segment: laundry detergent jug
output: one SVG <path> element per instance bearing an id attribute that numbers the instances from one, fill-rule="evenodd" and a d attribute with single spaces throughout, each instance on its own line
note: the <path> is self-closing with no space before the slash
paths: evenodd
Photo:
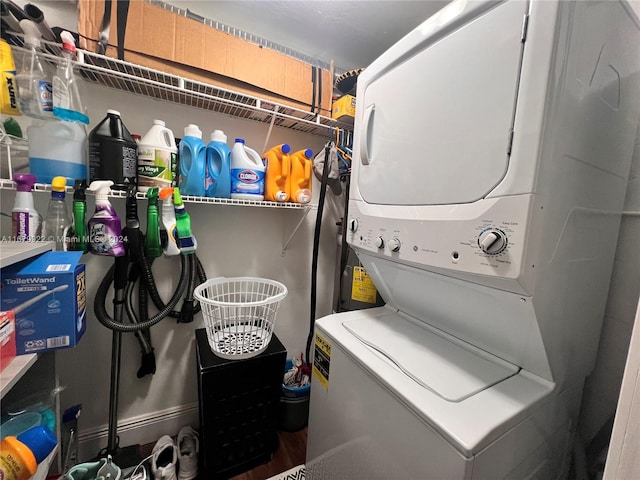
<path id="1" fill-rule="evenodd" d="M 309 149 L 300 150 L 290 155 L 291 167 L 290 181 L 291 189 L 291 201 L 298 203 L 305 204 L 310 202 L 312 197 L 312 176 L 311 178 L 313 150 Z"/>
<path id="2" fill-rule="evenodd" d="M 202 133 L 197 125 L 191 124 L 184 128 L 184 136 L 180 142 L 179 147 L 179 165 L 180 173 L 179 190 L 182 195 L 205 196 L 206 147 L 202 139 Z"/>
<path id="3" fill-rule="evenodd" d="M 109 109 L 106 116 L 89 134 L 89 176 L 90 182 L 97 180 L 111 180 L 113 183 L 112 190 L 126 190 L 130 184 L 137 184 L 137 143 L 124 124 L 118 111 Z"/>
<path id="4" fill-rule="evenodd" d="M 231 177 L 231 198 L 240 199 L 261 201 L 264 199 L 265 171 L 265 167 L 259 154 L 254 150 L 245 146 L 245 139 L 237 138 L 231 151 L 230 157 Z"/>
<path id="5" fill-rule="evenodd" d="M 138 146 L 138 160 L 137 164 L 138 182 L 138 190 L 144 192 L 150 187 L 155 186 L 159 188 L 170 187 L 175 186 L 178 181 L 177 172 L 177 155 L 178 151 L 173 133 L 170 129 L 166 127 L 165 122 L 161 120 L 154 120 L 151 128 L 142 138 Z"/>
<path id="6" fill-rule="evenodd" d="M 223 131 L 219 130 L 215 130 L 211 135 L 210 142 L 207 146 L 206 153 L 206 166 L 205 185 L 207 197 L 226 198 L 230 198 L 231 188 L 230 155 L 231 151 L 227 144 L 227 138 Z"/>
<path id="7" fill-rule="evenodd" d="M 265 191 L 265 200 L 277 202 L 285 202 L 289 200 L 291 191 L 290 176 L 291 165 L 289 155 L 291 149 L 288 144 L 281 144 L 271 148 L 264 153 L 262 157 L 263 161 L 266 166 Z"/>

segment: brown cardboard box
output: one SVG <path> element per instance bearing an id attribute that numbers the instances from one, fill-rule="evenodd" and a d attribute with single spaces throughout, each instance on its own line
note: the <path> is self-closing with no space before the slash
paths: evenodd
<path id="1" fill-rule="evenodd" d="M 124 60 L 148 67 L 237 91 L 309 111 L 315 106 L 318 113 L 327 116 L 331 115 L 332 80 L 329 71 L 317 68 L 315 77 L 322 80 L 313 82 L 315 67 L 286 55 L 257 45 L 217 30 L 195 20 L 182 16 L 141 0 L 130 0 L 124 42 Z M 101 28 L 105 5 L 104 0 L 80 0 L 78 4 L 80 44 L 81 48 L 95 52 Z M 106 55 L 117 58 L 117 10 L 119 2 L 112 2 L 110 37 Z"/>

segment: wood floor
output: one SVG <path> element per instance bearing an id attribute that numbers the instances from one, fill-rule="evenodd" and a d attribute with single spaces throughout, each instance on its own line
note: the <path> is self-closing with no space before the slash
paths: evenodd
<path id="1" fill-rule="evenodd" d="M 279 440 L 279 445 L 273 457 L 269 462 L 259 466 L 249 471 L 231 478 L 230 480 L 265 480 L 273 476 L 305 463 L 307 438 L 307 427 L 299 431 L 291 433 L 285 432 L 278 432 Z M 143 458 L 151 454 L 154 443 L 140 446 L 140 453 Z M 204 480 L 200 474 L 199 479 Z"/>
<path id="2" fill-rule="evenodd" d="M 281 432 L 278 433 L 280 442 L 279 446 L 274 455 L 271 461 L 242 474 L 234 477 L 230 480 L 264 480 L 270 477 L 281 473 L 305 462 L 307 437 L 307 429 L 305 428 L 295 433 Z"/>

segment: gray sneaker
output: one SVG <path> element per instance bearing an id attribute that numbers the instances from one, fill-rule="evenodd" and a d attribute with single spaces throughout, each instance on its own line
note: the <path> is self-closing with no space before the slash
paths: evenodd
<path id="1" fill-rule="evenodd" d="M 120 468 L 112 462 L 112 458 L 109 454 L 107 458 L 103 458 L 95 462 L 87 462 L 79 464 L 71 468 L 63 477 L 64 480 L 121 480 L 122 473 Z"/>

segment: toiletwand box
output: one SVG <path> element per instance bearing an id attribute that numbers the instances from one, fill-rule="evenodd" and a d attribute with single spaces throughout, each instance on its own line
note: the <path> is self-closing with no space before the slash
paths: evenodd
<path id="1" fill-rule="evenodd" d="M 86 306 L 85 265 L 78 263 L 83 252 L 47 252 L 39 257 L 21 262 L 2 269 L 0 290 L 0 310 L 14 312 L 16 348 L 18 355 L 33 353 L 75 346 L 83 335 L 86 328 Z"/>

